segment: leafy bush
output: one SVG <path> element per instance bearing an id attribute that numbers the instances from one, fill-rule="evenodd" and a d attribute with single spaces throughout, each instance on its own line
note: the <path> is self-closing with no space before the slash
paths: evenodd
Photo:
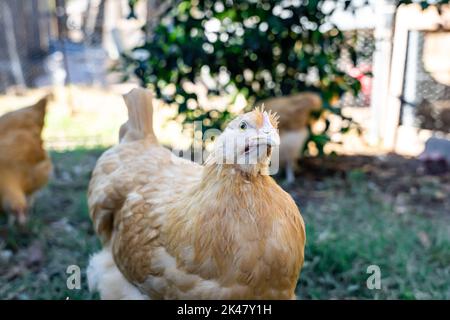
<path id="1" fill-rule="evenodd" d="M 341 111 L 331 104 L 346 92 L 351 92 L 356 95 L 360 90 L 360 82 L 340 69 L 338 61 L 346 50 L 356 65 L 358 54 L 355 49 L 356 37 L 347 40 L 341 31 L 329 19 L 336 9 L 355 10 L 354 1 L 300 0 L 289 1 L 269 0 L 260 1 L 252 0 L 200 0 L 179 2 L 164 13 L 150 40 L 129 55 L 124 55 L 123 61 L 126 70 L 135 74 L 143 84 L 152 87 L 159 98 L 170 104 L 176 104 L 184 122 L 203 121 L 203 129 L 220 128 L 231 115 L 229 111 L 206 110 L 199 107 L 197 94 L 186 89 L 185 82 L 201 83 L 206 73 L 215 81 L 207 86 L 208 95 L 228 95 L 235 99 L 241 93 L 247 100 L 248 106 L 268 97 L 288 95 L 307 90 L 317 91 L 322 95 L 325 109 L 344 118 Z M 322 132 L 310 137 L 321 153 L 328 140 L 329 121 Z M 347 132 L 353 123 L 348 117 L 340 131 Z M 175 86 L 173 90 L 165 90 L 169 84 Z"/>

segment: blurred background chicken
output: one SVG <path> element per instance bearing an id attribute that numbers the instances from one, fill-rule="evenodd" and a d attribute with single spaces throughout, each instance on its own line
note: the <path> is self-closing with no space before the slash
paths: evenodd
<path id="1" fill-rule="evenodd" d="M 52 166 L 50 159 L 47 153 L 44 149 L 41 134 L 43 128 L 46 111 L 47 97 L 44 97 L 35 104 L 29 107 L 24 108 L 8 113 L 0 117 L 0 190 L 1 210 L 10 214 L 9 218 L 16 219 L 20 224 L 24 224 L 27 220 L 27 213 L 30 206 L 29 197 L 36 191 L 42 187 L 47 183 Z"/>
<path id="2" fill-rule="evenodd" d="M 152 121 L 152 96 L 146 89 L 135 89 L 124 97 L 129 111 L 129 121 L 121 127 L 120 144 L 106 151 L 98 161 L 89 186 L 88 200 L 91 217 L 96 231 L 102 239 L 104 249 L 92 257 L 87 272 L 91 290 L 97 290 L 104 299 L 292 299 L 304 258 L 305 230 L 302 218 L 294 201 L 267 173 L 273 147 L 279 144 L 276 119 L 272 114 L 258 110 L 247 113 L 231 121 L 224 132 L 216 139 L 215 148 L 204 166 L 175 156 L 167 149 L 159 145 L 153 132 Z"/>
<path id="3" fill-rule="evenodd" d="M 292 96 L 272 98 L 262 101 L 266 109 L 275 112 L 279 115 L 279 129 L 281 142 L 279 152 L 279 166 L 285 170 L 287 183 L 292 183 L 295 179 L 295 173 L 301 153 L 309 136 L 308 125 L 312 122 L 311 113 L 320 110 L 322 106 L 322 100 L 319 94 L 311 92 L 303 92 Z"/>

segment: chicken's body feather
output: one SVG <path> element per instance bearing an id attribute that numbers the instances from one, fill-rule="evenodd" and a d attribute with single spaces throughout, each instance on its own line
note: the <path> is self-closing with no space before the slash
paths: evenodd
<path id="1" fill-rule="evenodd" d="M 43 147 L 43 142 L 41 136 L 45 115 L 46 97 L 34 105 L 30 107 L 25 108 L 3 115 L 0 119 L 0 198 L 5 210 L 26 210 L 27 204 L 25 199 L 46 184 L 48 180 L 52 167 L 48 154 Z"/>
<path id="2" fill-rule="evenodd" d="M 105 248 L 102 255 L 111 255 L 120 273 L 146 297 L 153 299 L 290 299 L 295 297 L 294 290 L 302 263 L 305 238 L 303 221 L 292 198 L 277 185 L 270 176 L 244 174 L 230 165 L 213 165 L 202 166 L 175 156 L 157 143 L 151 132 L 144 138 L 129 139 L 109 150 L 98 160 L 89 188 L 89 204 L 91 214 L 96 230 L 102 238 Z M 124 297 L 123 292 L 112 296 L 102 277 L 94 257 L 90 267 L 91 280 L 104 297 Z M 128 298 L 136 297 L 133 292 Z"/>

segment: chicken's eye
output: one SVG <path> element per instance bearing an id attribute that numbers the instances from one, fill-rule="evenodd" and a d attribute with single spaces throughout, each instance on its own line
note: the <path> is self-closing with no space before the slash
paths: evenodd
<path id="1" fill-rule="evenodd" d="M 241 130 L 246 130 L 248 126 L 246 122 L 244 121 L 242 121 L 239 126 Z"/>

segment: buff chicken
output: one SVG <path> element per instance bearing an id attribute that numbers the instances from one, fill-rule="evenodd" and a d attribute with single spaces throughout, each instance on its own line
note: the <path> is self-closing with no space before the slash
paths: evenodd
<path id="1" fill-rule="evenodd" d="M 305 92 L 285 97 L 279 97 L 268 99 L 262 102 L 267 109 L 277 113 L 279 116 L 280 147 L 279 154 L 279 166 L 284 169 L 286 173 L 286 182 L 289 184 L 295 181 L 295 171 L 303 149 L 309 137 L 310 133 L 308 127 L 312 122 L 311 113 L 320 110 L 322 106 L 322 99 L 318 94 L 311 92 Z"/>
<path id="2" fill-rule="evenodd" d="M 43 141 L 41 137 L 46 112 L 47 96 L 32 106 L 20 109 L 6 114 L 0 117 L 0 190 L 1 210 L 9 214 L 10 221 L 16 221 L 22 225 L 26 223 L 28 216 L 28 210 L 30 206 L 30 197 L 47 183 L 52 167 L 51 161 L 48 154 L 43 147 Z"/>
<path id="3" fill-rule="evenodd" d="M 124 97 L 130 117 L 120 130 L 120 143 L 105 152 L 98 160 L 89 185 L 88 200 L 90 215 L 96 232 L 102 240 L 103 249 L 91 257 L 87 271 L 90 290 L 99 292 L 102 299 L 294 299 L 296 285 L 304 259 L 305 231 L 304 222 L 294 201 L 268 174 L 273 150 L 278 147 L 280 140 L 277 128 L 277 119 L 274 114 L 258 109 L 235 118 L 216 140 L 214 150 L 203 165 L 180 158 L 159 144 L 153 132 L 152 119 L 152 94 L 147 89 L 134 89 Z"/>

